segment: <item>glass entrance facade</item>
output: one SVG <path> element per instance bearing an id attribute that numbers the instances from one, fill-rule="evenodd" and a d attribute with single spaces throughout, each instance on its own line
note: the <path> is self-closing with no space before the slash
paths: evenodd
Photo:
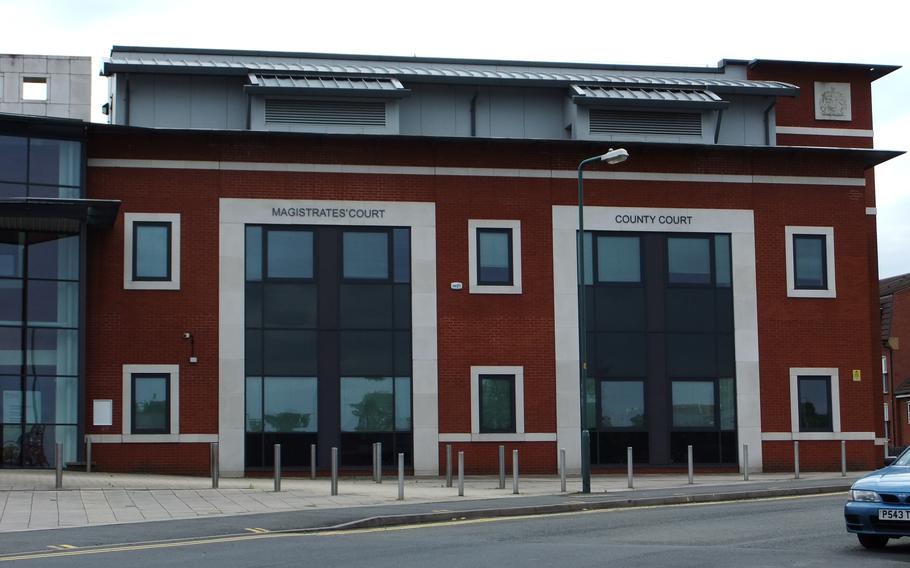
<path id="1" fill-rule="evenodd" d="M 387 464 L 397 452 L 404 452 L 409 463 L 412 457 L 410 231 L 404 227 L 246 226 L 245 324 L 246 328 L 245 441 L 245 463 L 248 468 L 272 466 L 272 444 L 282 443 L 283 464 L 289 467 L 310 467 L 310 444 L 318 444 L 317 467 L 328 468 L 331 447 L 339 447 L 342 467 L 365 466 L 371 464 L 373 442 L 382 442 Z"/>
<path id="2" fill-rule="evenodd" d="M 586 396 L 588 424 L 592 434 L 591 461 L 595 464 L 618 464 L 626 461 L 626 448 L 632 446 L 635 462 L 662 465 L 687 462 L 687 445 L 693 445 L 695 462 L 714 464 L 732 464 L 737 462 L 733 325 L 733 298 L 729 234 L 587 233 L 585 234 L 587 258 L 585 279 L 589 373 Z"/>

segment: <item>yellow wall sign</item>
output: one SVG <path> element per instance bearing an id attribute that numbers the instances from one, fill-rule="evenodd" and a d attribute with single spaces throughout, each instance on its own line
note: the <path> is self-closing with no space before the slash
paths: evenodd
<path id="1" fill-rule="evenodd" d="M 861 370 L 855 369 L 852 372 L 853 381 L 857 382 L 861 381 Z"/>

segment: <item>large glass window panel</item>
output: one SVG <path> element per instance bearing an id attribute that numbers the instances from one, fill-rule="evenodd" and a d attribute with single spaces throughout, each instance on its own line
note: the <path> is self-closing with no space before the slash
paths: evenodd
<path id="1" fill-rule="evenodd" d="M 262 353 L 263 347 L 262 342 L 263 332 L 257 329 L 255 330 L 247 329 L 245 333 L 245 367 L 247 375 L 260 375 L 263 371 L 263 362 Z"/>
<path id="2" fill-rule="evenodd" d="M 645 428 L 644 382 L 640 381 L 600 381 L 600 426 L 604 428 Z"/>
<path id="3" fill-rule="evenodd" d="M 24 248 L 22 244 L 24 233 L 16 231 L 0 231 L 0 277 L 21 277 L 23 273 Z"/>
<path id="4" fill-rule="evenodd" d="M 640 242 L 639 237 L 614 236 L 597 236 L 597 276 L 599 282 L 612 283 L 639 283 L 641 279 Z"/>
<path id="5" fill-rule="evenodd" d="M 477 228 L 476 232 L 477 244 L 477 280 L 480 285 L 511 285 L 513 281 L 512 252 L 512 229 L 493 229 Z"/>
<path id="6" fill-rule="evenodd" d="M 393 332 L 377 331 L 341 331 L 340 336 L 340 371 L 342 375 L 394 375 Z"/>
<path id="7" fill-rule="evenodd" d="M 707 376 L 712 377 L 717 375 L 716 343 L 715 334 L 689 334 L 667 333 L 666 338 L 668 367 L 669 375 L 677 377 L 702 377 Z"/>
<path id="8" fill-rule="evenodd" d="M 245 254 L 245 275 L 247 281 L 258 281 L 262 279 L 262 228 L 257 226 L 246 226 Z"/>
<path id="9" fill-rule="evenodd" d="M 399 283 L 410 283 L 410 230 L 403 228 L 397 228 L 393 230 L 393 262 L 394 282 Z"/>
<path id="10" fill-rule="evenodd" d="M 714 288 L 688 287 L 670 287 L 665 289 L 665 327 L 667 331 L 688 332 L 709 332 L 715 330 L 715 292 Z"/>
<path id="11" fill-rule="evenodd" d="M 672 412 L 674 428 L 714 428 L 716 424 L 715 417 L 715 400 L 714 381 L 672 381 Z"/>
<path id="12" fill-rule="evenodd" d="M 630 377 L 642 377 L 647 375 L 647 335 L 643 333 L 597 333 L 595 351 L 588 354 L 589 366 L 593 360 L 596 366 L 592 373 L 600 376 L 625 378 Z"/>
<path id="13" fill-rule="evenodd" d="M 735 387 L 735 380 L 732 378 L 720 378 L 718 382 L 719 411 L 720 423 L 720 429 L 727 431 L 736 430 L 736 410 Z"/>
<path id="14" fill-rule="evenodd" d="M 133 222 L 133 280 L 169 280 L 171 275 L 171 222 Z"/>
<path id="15" fill-rule="evenodd" d="M 716 275 L 715 279 L 717 287 L 731 287 L 732 283 L 730 237 L 729 235 L 715 235 L 715 265 Z"/>
<path id="16" fill-rule="evenodd" d="M 0 136 L 0 181 L 11 182 L 25 182 L 27 177 L 27 165 L 28 139 L 22 137 Z"/>
<path id="17" fill-rule="evenodd" d="M 504 432 L 515 432 L 515 375 L 479 375 L 479 408 L 480 416 L 479 424 L 481 433 Z"/>
<path id="18" fill-rule="evenodd" d="M 317 335 L 315 331 L 288 330 L 265 330 L 263 334 L 264 338 L 264 349 L 263 358 L 265 375 L 284 376 L 312 376 L 316 374 L 317 362 Z"/>
<path id="19" fill-rule="evenodd" d="M 282 327 L 315 328 L 317 323 L 317 291 L 316 284 L 312 283 L 282 282 L 268 282 L 263 285 L 264 290 L 263 301 L 264 307 L 263 323 L 264 327 Z"/>
<path id="20" fill-rule="evenodd" d="M 0 182 L 0 198 L 19 197 L 25 197 L 27 193 L 26 185 L 18 183 L 10 183 Z"/>
<path id="21" fill-rule="evenodd" d="M 394 334 L 394 373 L 397 375 L 410 375 L 412 370 L 412 358 L 411 354 L 412 338 L 410 331 L 396 331 Z"/>
<path id="22" fill-rule="evenodd" d="M 346 432 L 383 432 L 392 431 L 394 427 L 394 406 L 393 393 L 394 383 L 391 377 L 374 378 L 354 377 L 341 377 L 341 431 Z"/>
<path id="23" fill-rule="evenodd" d="M 81 143 L 77 141 L 42 139 L 32 138 L 30 142 L 29 165 L 29 182 L 34 183 L 56 185 L 76 186 L 80 185 L 81 171 Z"/>
<path id="24" fill-rule="evenodd" d="M 267 238 L 267 277 L 272 278 L 300 278 L 309 279 L 314 277 L 314 246 L 313 233 L 309 231 L 271 229 L 266 232 Z"/>
<path id="25" fill-rule="evenodd" d="M 21 380 L 20 376 L 6 376 L 0 375 L 0 423 L 20 423 L 22 414 L 21 401 Z"/>
<path id="26" fill-rule="evenodd" d="M 26 335 L 28 343 L 27 362 L 30 373 L 41 375 L 67 376 L 78 375 L 78 331 L 70 329 L 38 328 L 27 328 Z"/>
<path id="27" fill-rule="evenodd" d="M 22 370 L 21 366 L 23 358 L 22 339 L 21 327 L 0 327 L 0 374 L 19 374 Z"/>
<path id="28" fill-rule="evenodd" d="M 393 288 L 391 284 L 341 284 L 339 292 L 340 314 L 340 323 L 342 328 L 379 329 L 393 329 Z"/>
<path id="29" fill-rule="evenodd" d="M 799 415 L 800 431 L 810 432 L 815 431 L 828 432 L 833 431 L 833 417 L 831 407 L 831 378 L 827 376 L 799 376 L 798 381 Z"/>
<path id="30" fill-rule="evenodd" d="M 18 279 L 0 279 L 0 325 L 16 325 L 21 324 L 22 319 L 23 295 L 23 281 Z"/>
<path id="31" fill-rule="evenodd" d="M 393 296 L 394 294 L 394 329 L 411 329 L 411 287 L 408 285 L 399 285 L 394 286 Z"/>
<path id="32" fill-rule="evenodd" d="M 265 377 L 264 382 L 264 427 L 266 432 L 315 432 L 317 428 L 317 381 L 315 377 Z"/>
<path id="33" fill-rule="evenodd" d="M 261 432 L 263 429 L 263 422 L 262 377 L 246 377 L 245 388 L 245 432 Z"/>
<path id="34" fill-rule="evenodd" d="M 30 233 L 28 247 L 28 265 L 29 277 L 33 278 L 71 280 L 78 280 L 80 260 L 79 237 L 75 235 L 69 236 L 61 236 L 45 233 Z"/>
<path id="35" fill-rule="evenodd" d="M 411 381 L 410 377 L 396 377 L 394 389 L 395 407 L 395 431 L 410 431 L 412 427 Z"/>
<path id="36" fill-rule="evenodd" d="M 245 316 L 245 327 L 261 327 L 263 319 L 263 282 L 251 282 L 249 281 L 245 283 L 245 306 L 244 310 Z"/>
<path id="37" fill-rule="evenodd" d="M 619 331 L 642 331 L 646 329 L 646 310 L 645 289 L 641 287 L 632 287 L 596 286 L 594 290 L 594 302 L 596 318 L 588 325 L 600 330 Z"/>
<path id="38" fill-rule="evenodd" d="M 21 426 L 2 425 L 2 448 L 0 448 L 0 456 L 3 466 L 8 467 L 17 467 L 21 465 L 21 452 L 23 439 Z"/>
<path id="39" fill-rule="evenodd" d="M 826 261 L 826 235 L 793 235 L 794 286 L 798 289 L 827 289 Z"/>
<path id="40" fill-rule="evenodd" d="M 70 327 L 74 328 L 78 326 L 79 299 L 78 288 L 79 282 L 38 280 L 28 280 L 28 325 L 38 327 Z"/>
<path id="41" fill-rule="evenodd" d="M 26 422 L 31 423 L 77 424 L 78 387 L 78 379 L 74 377 L 27 377 L 26 382 Z"/>
<path id="42" fill-rule="evenodd" d="M 711 265 L 710 242 L 709 238 L 672 237 L 667 237 L 668 266 L 668 280 L 670 284 L 711 284 Z"/>
<path id="43" fill-rule="evenodd" d="M 385 232 L 347 231 L 343 233 L 342 251 L 343 261 L 342 271 L 344 279 L 357 279 L 384 280 L 389 278 L 389 235 Z"/>
<path id="44" fill-rule="evenodd" d="M 132 395 L 132 433 L 168 433 L 170 425 L 169 390 L 169 375 L 134 374 L 132 378 L 133 382 Z"/>

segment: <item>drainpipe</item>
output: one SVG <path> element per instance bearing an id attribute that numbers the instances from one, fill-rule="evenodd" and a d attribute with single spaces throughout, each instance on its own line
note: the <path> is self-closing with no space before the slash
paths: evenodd
<path id="1" fill-rule="evenodd" d="M 722 123 L 723 109 L 718 109 L 716 117 L 714 137 L 714 143 L 716 144 L 718 143 L 719 135 Z"/>
<path id="2" fill-rule="evenodd" d="M 471 138 L 476 136 L 476 105 L 478 94 L 475 92 L 470 102 L 470 128 L 471 126 L 470 134 Z"/>
<path id="3" fill-rule="evenodd" d="M 772 145 L 771 140 L 770 111 L 774 108 L 776 104 L 776 100 L 772 98 L 772 101 L 764 111 L 765 139 L 765 145 L 769 146 Z M 774 144 L 776 146 L 776 139 Z"/>

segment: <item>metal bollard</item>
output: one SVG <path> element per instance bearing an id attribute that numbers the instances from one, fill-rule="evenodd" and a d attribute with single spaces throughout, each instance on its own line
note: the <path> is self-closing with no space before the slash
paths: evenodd
<path id="1" fill-rule="evenodd" d="M 498 448 L 499 466 L 499 489 L 505 489 L 505 478 L 506 474 L 505 461 L 505 446 L 500 444 Z"/>
<path id="2" fill-rule="evenodd" d="M 218 489 L 219 485 L 219 447 L 218 442 L 210 442 L 210 473 L 212 481 L 212 489 Z"/>
<path id="3" fill-rule="evenodd" d="M 800 464 L 799 441 L 795 439 L 794 444 L 794 473 L 795 479 L 800 479 Z"/>
<path id="4" fill-rule="evenodd" d="M 846 457 L 846 441 L 842 439 L 841 444 L 841 471 L 842 477 L 846 477 L 847 472 Z"/>
<path id="5" fill-rule="evenodd" d="M 310 449 L 310 462 L 311 460 L 310 469 L 311 479 L 316 479 L 316 460 L 317 462 L 316 453 L 316 444 L 311 444 Z"/>
<path id="6" fill-rule="evenodd" d="M 743 443 L 743 466 L 742 464 L 743 472 L 743 481 L 749 481 L 749 470 L 748 449 L 748 445 Z"/>
<path id="7" fill-rule="evenodd" d="M 338 451 L 337 447 L 331 447 L 331 495 L 334 496 L 338 495 Z"/>
<path id="8" fill-rule="evenodd" d="M 559 463 L 560 475 L 560 492 L 565 493 L 567 489 L 566 480 L 566 451 L 563 447 L 560 451 Z"/>
<path id="9" fill-rule="evenodd" d="M 281 492 L 281 444 L 274 444 L 274 492 Z"/>
<path id="10" fill-rule="evenodd" d="M 633 447 L 627 447 L 627 465 L 628 487 L 630 489 L 634 488 L 633 479 Z"/>
<path id="11" fill-rule="evenodd" d="M 376 442 L 376 482 L 382 484 L 382 442 Z"/>
<path id="12" fill-rule="evenodd" d="M 91 474 L 92 462 L 92 439 L 90 435 L 86 435 L 86 472 Z"/>
<path id="13" fill-rule="evenodd" d="M 452 445 L 447 443 L 446 448 L 446 487 L 452 487 L 453 483 L 452 476 Z"/>
<path id="14" fill-rule="evenodd" d="M 464 452 L 459 450 L 458 455 L 458 496 L 464 496 Z"/>
<path id="15" fill-rule="evenodd" d="M 403 501 L 404 499 L 404 453 L 398 453 L 398 500 Z"/>
<path id="16" fill-rule="evenodd" d="M 519 450 L 514 449 L 512 455 L 513 490 L 512 491 L 513 494 L 519 494 Z"/>
<path id="17" fill-rule="evenodd" d="M 693 449 L 693 445 L 688 445 L 687 451 L 688 453 L 688 484 L 694 484 L 694 470 Z"/>
<path id="18" fill-rule="evenodd" d="M 55 454 L 56 476 L 55 487 L 58 491 L 63 488 L 63 442 L 57 442 L 55 446 Z"/>

